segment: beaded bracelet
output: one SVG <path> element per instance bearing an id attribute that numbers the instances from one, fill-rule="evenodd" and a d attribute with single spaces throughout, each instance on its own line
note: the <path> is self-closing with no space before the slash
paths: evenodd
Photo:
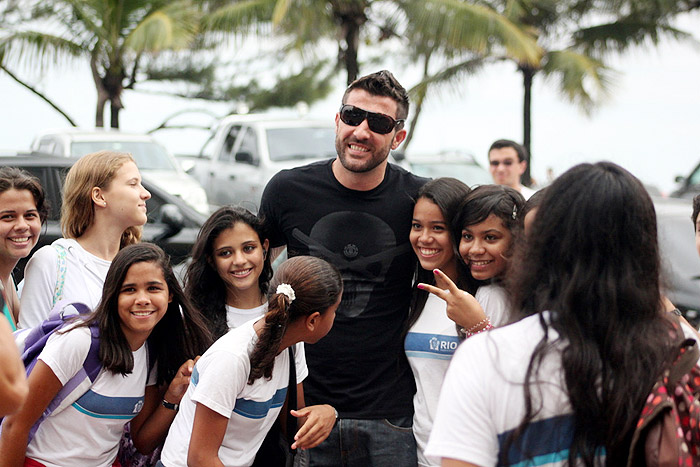
<path id="1" fill-rule="evenodd" d="M 484 325 L 488 326 L 491 324 L 489 319 L 488 316 L 471 327 L 467 329 L 465 329 L 465 333 L 467 334 L 472 333 L 476 330 L 480 329 Z"/>
<path id="2" fill-rule="evenodd" d="M 494 328 L 493 327 L 492 324 L 489 322 L 485 327 L 475 332 L 466 332 L 466 338 L 468 338 L 480 333 L 483 332 L 487 331 Z"/>

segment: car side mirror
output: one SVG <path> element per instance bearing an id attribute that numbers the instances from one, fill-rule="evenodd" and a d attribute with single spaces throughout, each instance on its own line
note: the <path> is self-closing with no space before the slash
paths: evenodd
<path id="1" fill-rule="evenodd" d="M 244 151 L 240 151 L 242 152 L 237 152 L 235 156 L 235 160 L 236 162 L 245 163 L 256 166 L 260 164 L 255 160 L 250 152 Z"/>
<path id="2" fill-rule="evenodd" d="M 185 226 L 184 217 L 181 211 L 176 205 L 168 203 L 160 206 L 158 218 L 160 222 L 165 225 L 164 230 L 153 238 L 156 243 L 172 237 L 178 234 Z"/>
<path id="3" fill-rule="evenodd" d="M 681 184 L 685 182 L 685 177 L 680 175 L 679 175 L 674 178 L 675 182 Z"/>

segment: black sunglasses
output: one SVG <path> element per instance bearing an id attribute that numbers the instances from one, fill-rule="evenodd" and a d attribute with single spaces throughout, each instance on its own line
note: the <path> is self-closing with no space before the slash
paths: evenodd
<path id="1" fill-rule="evenodd" d="M 358 126 L 366 119 L 370 130 L 381 135 L 387 134 L 404 123 L 404 119 L 397 120 L 387 115 L 379 113 L 371 112 L 365 110 L 351 105 L 343 104 L 340 108 L 339 113 L 340 119 L 346 124 L 352 126 Z"/>

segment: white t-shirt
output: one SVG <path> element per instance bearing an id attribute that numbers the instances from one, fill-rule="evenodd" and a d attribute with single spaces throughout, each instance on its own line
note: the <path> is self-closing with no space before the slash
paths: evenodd
<path id="1" fill-rule="evenodd" d="M 405 351 L 416 382 L 416 393 L 413 400 L 414 406 L 413 431 L 417 446 L 418 463 L 420 467 L 434 465 L 426 459 L 423 452 L 428 441 L 437 407 L 441 386 L 450 361 L 460 341 L 457 332 L 455 323 L 447 317 L 445 301 L 433 294 L 429 294 L 423 310 L 420 316 L 410 329 L 405 340 Z"/>
<path id="2" fill-rule="evenodd" d="M 81 466 L 111 466 L 116 457 L 124 425 L 139 413 L 143 404 L 146 386 L 155 384 L 155 371 L 148 377 L 148 365 L 147 346 L 144 345 L 133 353 L 134 371 L 126 377 L 103 369 L 87 392 L 71 405 L 60 411 L 55 411 L 41 423 L 34 437 L 28 446 L 26 456 L 50 467 Z M 66 384 L 82 367 L 90 346 L 91 337 L 89 327 L 79 327 L 64 333 L 56 333 L 52 335 L 38 358 L 48 365 L 62 384 Z"/>
<path id="3" fill-rule="evenodd" d="M 538 190 L 535 190 L 526 186 L 522 185 L 521 186 L 520 192 L 524 199 L 527 200 Z"/>
<path id="4" fill-rule="evenodd" d="M 289 368 L 288 351 L 283 351 L 276 357 L 271 379 L 259 378 L 251 386 L 247 382 L 250 370 L 249 354 L 257 341 L 257 336 L 253 328 L 252 320 L 220 337 L 204 354 L 195 366 L 190 385 L 181 402 L 180 409 L 171 426 L 161 456 L 162 463 L 167 467 L 186 467 L 187 457 L 197 402 L 229 419 L 227 429 L 217 456 L 226 467 L 251 466 L 256 454 L 265 437 L 278 415 L 285 400 L 289 378 Z M 308 375 L 302 342 L 295 346 L 295 360 L 298 384 Z"/>
<path id="5" fill-rule="evenodd" d="M 428 458 L 439 463 L 441 458 L 452 458 L 482 466 L 495 466 L 502 447 L 510 434 L 521 422 L 525 412 L 523 384 L 532 353 L 544 334 L 537 314 L 507 326 L 468 338 L 456 351 L 444 381 L 434 425 L 426 451 Z M 566 464 L 571 440 L 572 418 L 559 352 L 549 352 L 542 362 L 537 378 L 540 383 L 532 391 L 533 407 L 542 407 L 525 434 L 530 455 L 534 456 L 533 463 L 526 465 L 547 466 L 562 466 Z M 520 465 L 527 457 L 520 453 L 511 451 L 508 463 Z M 548 329 L 551 342 L 558 338 L 558 333 L 552 328 Z M 685 335 L 693 337 L 692 331 L 684 326 Z M 561 350 L 563 343 L 557 343 L 557 350 Z"/>
<path id="6" fill-rule="evenodd" d="M 53 246 L 48 245 L 39 249 L 31 258 L 27 264 L 21 292 L 18 328 L 36 327 L 47 318 L 53 306 L 53 298 L 57 282 L 58 252 Z M 62 298 L 75 302 L 81 302 L 93 309 L 99 304 L 106 276 L 111 263 L 88 253 L 75 239 L 58 239 L 53 243 L 63 246 L 66 250 L 66 268 Z"/>
<path id="7" fill-rule="evenodd" d="M 413 431 L 417 446 L 418 465 L 422 467 L 438 465 L 429 461 L 424 453 L 432 428 L 442 384 L 452 356 L 460 342 L 454 321 L 447 317 L 445 301 L 430 293 L 421 315 L 408 332 L 405 342 L 405 351 L 416 382 L 416 393 L 413 400 L 414 404 Z M 475 296 L 494 326 L 503 325 L 507 316 L 508 300 L 502 287 L 492 284 L 479 287 Z"/>
<path id="8" fill-rule="evenodd" d="M 495 284 L 487 284 L 479 287 L 474 297 L 479 302 L 488 318 L 494 327 L 502 326 L 508 323 L 510 316 L 510 302 L 505 290 L 501 285 Z"/>
<path id="9" fill-rule="evenodd" d="M 253 319 L 256 319 L 264 315 L 268 309 L 268 302 L 265 303 L 257 307 L 250 309 L 244 309 L 236 308 L 232 306 L 226 305 L 226 313 L 227 325 L 229 330 L 236 328 Z"/>

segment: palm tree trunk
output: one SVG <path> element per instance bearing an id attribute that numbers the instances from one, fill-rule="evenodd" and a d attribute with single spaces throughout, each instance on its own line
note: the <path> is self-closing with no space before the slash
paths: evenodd
<path id="1" fill-rule="evenodd" d="M 93 79 L 97 93 L 97 98 L 95 118 L 95 124 L 96 128 L 104 128 L 104 109 L 109 97 L 103 83 L 97 67 L 97 57 L 96 53 L 97 47 L 96 47 L 91 57 L 90 64 Z"/>
<path id="2" fill-rule="evenodd" d="M 532 158 L 531 147 L 531 100 L 532 86 L 535 70 L 531 67 L 524 65 L 520 66 L 520 70 L 523 74 L 523 86 L 524 90 L 523 111 L 523 145 L 525 148 L 529 157 L 528 163 L 525 171 L 521 177 L 521 183 L 529 186 L 531 182 L 531 172 L 530 170 Z"/>

